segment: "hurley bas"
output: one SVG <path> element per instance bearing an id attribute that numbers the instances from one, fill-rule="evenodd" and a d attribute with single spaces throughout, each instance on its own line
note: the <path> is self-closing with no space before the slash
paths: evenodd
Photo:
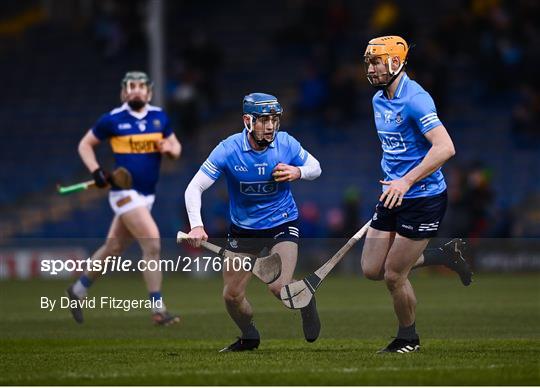
<path id="1" fill-rule="evenodd" d="M 162 299 L 151 300 L 145 299 L 121 299 L 106 296 L 87 298 L 80 300 L 71 300 L 66 296 L 55 299 L 42 296 L 40 302 L 41 309 L 47 309 L 48 311 L 52 311 L 57 307 L 63 309 L 81 307 L 79 308 L 92 309 L 100 308 L 103 309 L 120 309 L 127 312 L 133 309 L 162 309 Z"/>

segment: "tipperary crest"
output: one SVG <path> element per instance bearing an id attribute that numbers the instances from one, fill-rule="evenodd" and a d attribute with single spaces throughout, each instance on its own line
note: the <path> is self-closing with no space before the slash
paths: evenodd
<path id="1" fill-rule="evenodd" d="M 141 120 L 143 121 L 138 121 L 137 124 L 138 129 L 142 132 L 144 132 L 146 129 L 146 120 Z"/>

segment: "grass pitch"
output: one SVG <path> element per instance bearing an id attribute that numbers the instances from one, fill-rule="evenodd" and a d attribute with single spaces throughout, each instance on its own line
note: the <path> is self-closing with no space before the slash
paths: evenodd
<path id="1" fill-rule="evenodd" d="M 84 325 L 77 325 L 66 310 L 45 311 L 40 309 L 40 296 L 61 297 L 68 283 L 57 281 L 0 282 L 0 385 L 90 385 L 94 384 L 117 385 L 322 385 L 416 385 L 423 384 L 446 385 L 540 385 L 540 279 L 538 275 L 479 275 L 471 287 L 462 287 L 456 276 L 442 276 L 419 272 L 412 280 L 418 296 L 417 327 L 423 346 L 420 353 L 401 355 L 379 355 L 374 352 L 389 342 L 396 329 L 390 298 L 383 283 L 358 278 L 330 276 L 318 292 L 318 304 L 323 327 L 320 339 L 312 345 L 304 341 L 298 312 L 286 309 L 265 290 L 265 286 L 253 279 L 249 289 L 250 299 L 255 309 L 255 321 L 262 336 L 261 346 L 257 351 L 234 354 L 220 354 L 216 351 L 231 343 L 238 333 L 225 311 L 221 298 L 221 279 L 193 279 L 171 276 L 165 278 L 164 295 L 169 309 L 182 315 L 181 325 L 164 328 L 151 326 L 148 311 L 86 310 Z M 108 277 L 93 285 L 91 296 L 114 296 L 118 298 L 146 298 L 141 277 Z"/>

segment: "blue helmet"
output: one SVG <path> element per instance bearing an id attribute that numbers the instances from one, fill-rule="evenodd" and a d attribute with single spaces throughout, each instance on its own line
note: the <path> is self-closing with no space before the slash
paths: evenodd
<path id="1" fill-rule="evenodd" d="M 243 113 L 254 116 L 256 118 L 261 116 L 274 115 L 281 115 L 283 110 L 276 97 L 272 95 L 263 93 L 252 93 L 245 96 L 243 102 Z"/>

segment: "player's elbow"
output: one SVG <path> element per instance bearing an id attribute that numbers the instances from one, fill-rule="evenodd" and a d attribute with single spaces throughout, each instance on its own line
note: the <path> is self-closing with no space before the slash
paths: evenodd
<path id="1" fill-rule="evenodd" d="M 441 143 L 441 144 L 437 146 L 438 152 L 438 153 L 443 161 L 447 161 L 448 160 L 454 156 L 456 152 L 455 151 L 454 145 L 450 142 L 451 143 Z"/>
<path id="2" fill-rule="evenodd" d="M 189 203 L 191 198 L 193 198 L 193 196 L 197 194 L 197 192 L 193 183 L 194 182 L 190 182 L 187 187 L 184 193 L 184 198 L 186 205 Z"/>
<path id="3" fill-rule="evenodd" d="M 178 142 L 177 151 L 175 155 L 174 159 L 177 160 L 179 159 L 182 153 L 182 146 L 180 142 Z"/>
<path id="4" fill-rule="evenodd" d="M 81 157 L 87 153 L 89 149 L 91 149 L 92 148 L 85 139 L 84 137 L 83 139 L 81 139 L 78 145 L 78 152 Z"/>
<path id="5" fill-rule="evenodd" d="M 301 179 L 307 180 L 311 181 L 317 178 L 321 175 L 322 171 L 320 164 L 317 160 L 313 160 L 308 166 L 300 167 L 301 175 Z"/>
<path id="6" fill-rule="evenodd" d="M 453 143 L 449 143 L 451 144 L 446 145 L 445 149 L 446 157 L 447 160 L 453 157 L 456 153 L 455 147 L 454 147 Z"/>

